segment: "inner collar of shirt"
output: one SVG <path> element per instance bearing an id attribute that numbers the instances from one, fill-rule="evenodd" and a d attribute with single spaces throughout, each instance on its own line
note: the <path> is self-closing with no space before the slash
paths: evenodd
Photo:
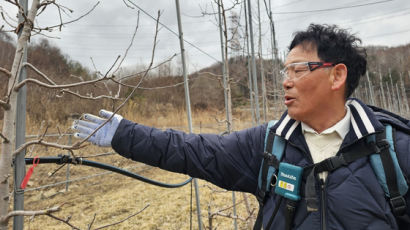
<path id="1" fill-rule="evenodd" d="M 303 133 L 307 132 L 316 134 L 321 135 L 329 134 L 335 132 L 343 139 L 347 134 L 349 130 L 350 124 L 351 115 L 350 108 L 347 106 L 345 106 L 346 110 L 346 113 L 344 117 L 339 121 L 336 124 L 320 133 L 320 134 L 315 131 L 315 130 L 305 123 L 303 122 L 301 122 L 302 128 L 301 126 Z"/>

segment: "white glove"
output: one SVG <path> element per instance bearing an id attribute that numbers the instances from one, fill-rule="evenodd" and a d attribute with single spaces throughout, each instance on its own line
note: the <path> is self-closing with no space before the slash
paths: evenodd
<path id="1" fill-rule="evenodd" d="M 84 139 L 90 135 L 97 128 L 109 118 L 111 117 L 113 113 L 109 111 L 104 110 L 100 110 L 99 114 L 101 117 L 89 114 L 85 114 L 83 117 L 84 120 L 75 120 L 73 123 L 72 128 L 77 131 L 74 136 L 78 138 Z M 112 119 L 108 122 L 89 138 L 88 141 L 92 143 L 101 147 L 111 147 L 111 142 L 116 131 L 123 117 L 117 114 L 115 114 Z"/>

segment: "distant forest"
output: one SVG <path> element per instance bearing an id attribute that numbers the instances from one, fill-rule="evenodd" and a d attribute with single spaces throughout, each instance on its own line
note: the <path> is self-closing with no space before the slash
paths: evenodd
<path id="1" fill-rule="evenodd" d="M 368 68 L 369 78 L 376 93 L 380 85 L 391 86 L 392 92 L 396 85 L 397 90 L 404 84 L 404 93 L 410 98 L 410 44 L 394 47 L 374 46 L 366 47 L 368 56 Z M 54 81 L 61 84 L 96 78 L 96 74 L 62 52 L 59 48 L 52 46 L 48 40 L 44 39 L 29 45 L 28 61 Z M 71 95 L 64 95 L 58 90 L 48 90 L 32 84 L 28 84 L 28 102 L 27 111 L 31 119 L 40 119 L 44 113 L 56 120 L 62 121 L 66 119 L 65 114 L 73 114 L 85 112 L 94 112 L 101 108 L 101 104 L 91 100 L 81 100 Z M 158 90 L 151 90 L 145 89 L 137 90 L 133 97 L 134 102 L 143 106 L 164 105 L 184 109 L 185 107 L 184 89 L 182 83 L 182 77 L 173 75 L 172 69 L 180 68 L 169 63 L 154 71 L 145 79 L 141 87 L 146 88 L 153 88 L 161 86 L 177 86 Z M 214 109 L 219 110 L 224 109 L 224 100 L 221 75 L 222 67 L 219 62 L 190 75 L 191 104 L 193 109 L 200 110 Z M 232 84 L 232 100 L 234 108 L 249 106 L 249 96 L 247 58 L 243 56 L 236 56 L 229 59 L 229 71 Z M 280 96 L 281 87 L 272 69 L 272 60 L 263 60 L 266 81 L 269 106 L 275 106 L 275 102 Z M 10 70 L 15 50 L 15 41 L 6 34 L 0 32 L 0 67 Z M 115 85 L 103 85 L 96 83 L 93 90 L 94 94 L 107 93 L 106 89 Z M 0 73 L 0 93 L 2 98 L 6 93 L 6 76 Z M 74 90 L 83 94 L 87 94 L 87 85 Z M 139 78 L 139 73 L 129 78 L 128 83 L 136 82 Z M 38 79 L 43 79 L 32 70 L 28 70 L 29 75 Z M 366 87 L 368 77 L 364 76 L 361 83 L 361 87 Z M 371 98 L 369 92 L 367 96 L 363 93 L 355 96 Z M 122 97 L 130 91 L 124 90 Z M 382 100 L 376 98 L 382 106 Z M 397 98 L 404 94 L 397 93 Z M 0 120 L 3 115 L 0 109 Z M 389 99 L 394 103 L 394 98 Z M 388 92 L 386 87 L 386 98 Z M 282 61 L 277 61 L 281 65 Z M 364 100 L 369 104 L 369 100 Z"/>

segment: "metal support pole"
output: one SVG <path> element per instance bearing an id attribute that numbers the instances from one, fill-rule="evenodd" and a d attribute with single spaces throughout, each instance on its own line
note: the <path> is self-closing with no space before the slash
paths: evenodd
<path id="1" fill-rule="evenodd" d="M 259 54 L 260 74 L 261 78 L 262 96 L 263 118 L 263 121 L 266 122 L 267 120 L 267 112 L 268 114 L 267 107 L 266 89 L 265 80 L 264 67 L 262 51 L 262 42 L 261 23 L 260 3 L 260 0 L 257 1 L 258 11 L 258 16 L 259 40 L 258 44 L 259 42 L 258 48 L 259 46 Z"/>
<path id="2" fill-rule="evenodd" d="M 250 35 L 251 45 L 251 50 L 252 64 L 251 62 L 253 81 L 254 91 L 255 95 L 254 96 L 255 100 L 256 116 L 256 123 L 259 124 L 260 124 L 260 120 L 259 101 L 259 97 L 257 79 L 256 69 L 255 56 L 254 43 L 253 36 L 252 15 L 251 10 L 252 12 L 251 2 L 250 0 L 246 0 L 248 1 L 248 19 Z"/>
<path id="3" fill-rule="evenodd" d="M 248 25 L 246 1 L 244 1 L 245 21 L 246 40 L 247 50 L 247 59 L 248 79 L 249 84 L 250 104 L 251 109 L 252 123 L 254 127 L 256 124 L 255 116 L 255 112 L 254 99 L 253 100 L 254 94 L 253 89 L 251 67 L 251 61 L 249 53 L 249 40 Z"/>
<path id="4" fill-rule="evenodd" d="M 185 95 L 186 106 L 187 112 L 189 131 L 191 133 L 193 132 L 192 127 L 192 119 L 190 101 L 189 90 L 187 72 L 186 68 L 185 55 L 184 42 L 183 38 L 182 25 L 180 15 L 180 11 L 179 0 L 175 0 L 176 6 L 178 25 L 179 37 L 181 53 L 181 58 L 183 70 L 184 83 Z M 196 198 L 197 213 L 198 225 L 198 230 L 202 230 L 201 210 L 200 207 L 199 189 L 197 180 L 195 177 L 193 180 L 195 190 Z"/>
<path id="5" fill-rule="evenodd" d="M 14 210 L 24 210 L 24 190 L 20 189 L 20 185 L 25 175 L 25 157 L 26 151 L 24 150 L 17 154 L 15 158 L 14 169 Z M 26 107 L 27 87 L 23 86 L 19 91 L 17 97 L 16 125 L 16 149 L 21 145 L 25 143 L 26 117 Z M 22 230 L 24 227 L 24 220 L 23 216 L 16 215 L 13 219 L 13 230 Z M 22 66 L 18 79 L 19 82 L 25 80 L 27 76 L 26 69 Z M 19 3 L 27 16 L 28 0 L 19 0 Z M 22 63 L 27 62 L 27 50 L 25 47 Z M 23 16 L 20 14 L 18 15 L 19 24 L 25 21 Z M 20 38 L 21 32 L 18 35 Z"/>
<path id="6" fill-rule="evenodd" d="M 221 2 L 222 1 L 218 0 L 218 10 L 219 30 L 220 34 L 221 50 L 222 67 L 223 77 L 223 84 L 224 90 L 225 106 L 227 125 L 227 132 L 230 133 L 232 124 L 231 123 L 232 119 L 231 117 L 232 115 L 231 106 L 229 106 L 229 92 L 229 78 L 227 68 L 227 53 L 224 52 L 225 48 L 224 43 L 222 23 L 221 12 Z"/>
<path id="7" fill-rule="evenodd" d="M 67 164 L 66 173 L 66 186 L 65 190 L 67 193 L 69 186 L 70 170 L 70 164 Z M 71 146 L 72 144 L 72 135 L 69 135 L 68 138 L 68 145 Z M 70 154 L 70 152 L 67 153 Z"/>
<path id="8" fill-rule="evenodd" d="M 224 43 L 225 41 L 223 37 L 222 21 L 221 12 L 221 7 L 223 11 L 221 0 L 218 0 L 218 12 L 219 30 L 220 34 L 221 50 L 222 65 L 223 79 L 224 94 L 225 102 L 226 117 L 227 123 L 227 134 L 231 133 L 231 129 L 232 113 L 230 103 L 230 93 L 229 78 L 227 68 L 227 56 L 228 54 L 224 52 L 225 48 Z M 237 216 L 236 209 L 236 202 L 235 193 L 236 192 L 232 191 L 233 213 L 235 217 Z M 237 218 L 233 219 L 234 223 L 234 229 L 236 230 L 237 228 Z"/>
<path id="9" fill-rule="evenodd" d="M 269 15 L 271 31 L 271 48 L 272 52 L 271 56 L 272 60 L 272 77 L 273 95 L 274 105 L 278 99 L 277 94 L 276 96 L 276 91 L 278 87 L 277 79 L 279 66 L 278 65 L 278 60 L 279 62 L 278 56 L 277 45 L 276 41 L 274 24 L 272 14 L 271 0 L 269 0 Z"/>

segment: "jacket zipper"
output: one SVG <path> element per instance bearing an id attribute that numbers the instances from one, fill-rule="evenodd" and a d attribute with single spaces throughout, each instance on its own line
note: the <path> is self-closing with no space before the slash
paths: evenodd
<path id="1" fill-rule="evenodd" d="M 322 230 L 326 230 L 327 229 L 326 224 L 326 210 L 325 212 L 326 204 L 326 196 L 325 187 L 325 183 L 322 178 L 321 180 L 320 178 L 320 182 L 321 198 L 321 222 Z"/>

